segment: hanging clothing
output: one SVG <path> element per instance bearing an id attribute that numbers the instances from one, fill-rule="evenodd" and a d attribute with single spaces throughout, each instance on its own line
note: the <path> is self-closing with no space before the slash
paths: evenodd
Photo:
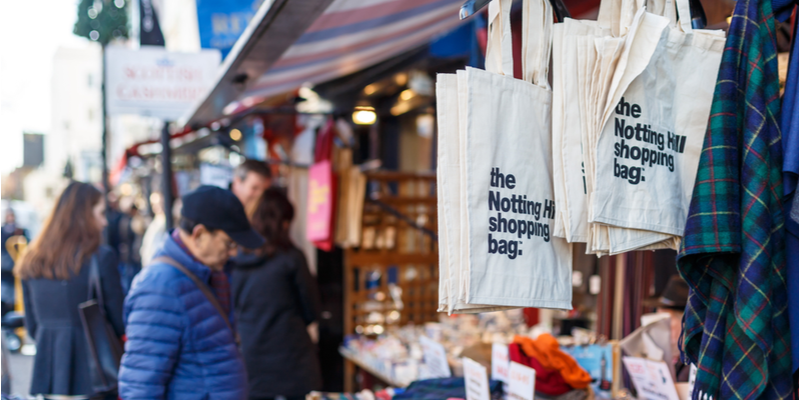
<path id="1" fill-rule="evenodd" d="M 778 124 L 780 108 L 774 21 L 771 1 L 741 0 L 736 4 L 719 73 L 709 123 L 678 263 L 678 270 L 691 288 L 685 314 L 682 345 L 683 361 L 699 365 L 693 398 L 710 396 L 714 399 L 784 399 L 792 396 L 789 319 L 787 310 L 788 296 L 785 282 L 787 278 L 784 249 L 784 219 L 781 200 L 783 194 L 781 133 Z"/>
<path id="2" fill-rule="evenodd" d="M 592 379 L 589 373 L 581 367 L 573 357 L 561 350 L 557 341 L 551 334 L 543 334 L 534 339 L 518 335 L 514 337 L 514 343 L 519 344 L 525 354 L 537 360 L 544 369 L 557 370 L 561 375 L 566 383 L 575 389 L 585 389 L 590 384 Z"/>
<path id="3" fill-rule="evenodd" d="M 798 84 L 798 43 L 797 39 L 798 21 L 796 20 L 791 54 L 782 103 L 781 116 L 781 127 L 783 146 L 783 159 L 784 209 L 786 222 L 786 251 L 788 275 L 789 297 L 789 313 L 792 336 L 792 344 L 793 370 L 798 370 L 798 355 L 800 348 L 798 341 L 798 303 L 800 303 L 800 277 L 798 273 L 798 232 L 797 207 L 798 163 L 799 165 L 798 152 L 800 145 L 798 138 L 798 125 L 800 118 Z M 789 10 L 795 9 L 793 1 Z"/>

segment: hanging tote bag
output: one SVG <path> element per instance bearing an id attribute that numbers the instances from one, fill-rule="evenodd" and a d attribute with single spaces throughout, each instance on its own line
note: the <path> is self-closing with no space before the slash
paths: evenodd
<path id="1" fill-rule="evenodd" d="M 333 141 L 335 134 L 335 123 L 333 119 L 329 119 L 317 138 L 315 149 L 315 162 L 309 169 L 308 197 L 306 236 L 316 247 L 324 251 L 332 251 L 334 243 L 334 232 L 336 212 L 336 182 L 331 160 Z"/>
<path id="2" fill-rule="evenodd" d="M 678 22 L 655 35 L 652 30 L 639 30 L 633 44 L 631 54 L 641 44 L 657 43 L 656 49 L 649 59 L 642 61 L 629 56 L 626 68 L 617 70 L 603 116 L 604 125 L 596 145 L 596 187 L 590 199 L 590 221 L 616 227 L 654 232 L 679 237 L 683 234 L 717 75 L 725 40 L 723 31 L 693 30 L 688 0 L 677 0 Z M 628 235 L 629 243 L 616 243 L 631 248 L 648 244 Z M 648 13 L 648 17 L 665 19 Z"/>
<path id="3" fill-rule="evenodd" d="M 96 255 L 92 255 L 90 261 L 88 301 L 78 304 L 80 318 L 83 326 L 89 354 L 87 355 L 89 359 L 92 388 L 96 394 L 113 392 L 117 390 L 117 379 L 123 348 L 121 341 L 108 321 L 105 311 L 103 293 L 100 279 L 99 266 Z"/>
<path id="4" fill-rule="evenodd" d="M 523 0 L 522 80 L 513 78 L 512 42 L 509 17 L 511 0 L 493 0 L 489 10 L 490 23 L 486 62 L 487 70 L 468 68 L 459 74 L 459 129 L 463 134 L 464 187 L 465 197 L 466 268 L 461 275 L 466 303 L 503 306 L 571 309 L 572 290 L 571 285 L 572 259 L 571 246 L 564 239 L 553 236 L 553 228 L 557 210 L 554 198 L 551 133 L 551 91 L 547 79 L 550 56 L 553 14 L 549 3 L 544 0 Z"/>

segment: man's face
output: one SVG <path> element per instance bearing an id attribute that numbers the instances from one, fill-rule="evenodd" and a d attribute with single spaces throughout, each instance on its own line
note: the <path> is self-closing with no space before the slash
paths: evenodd
<path id="1" fill-rule="evenodd" d="M 232 190 L 234 194 L 242 203 L 246 210 L 252 209 L 255 203 L 260 197 L 265 190 L 269 188 L 270 180 L 267 178 L 254 172 L 248 172 L 243 180 L 238 177 L 234 177 L 232 185 Z"/>
<path id="2" fill-rule="evenodd" d="M 14 213 L 9 211 L 9 212 L 6 213 L 5 218 L 5 223 L 8 224 L 14 224 L 15 222 L 15 215 Z"/>
<path id="3" fill-rule="evenodd" d="M 194 243 L 193 255 L 202 263 L 207 266 L 216 271 L 222 271 L 229 258 L 237 254 L 237 245 L 224 231 L 218 230 L 210 231 L 202 225 L 198 225 L 192 234 L 192 239 Z"/>

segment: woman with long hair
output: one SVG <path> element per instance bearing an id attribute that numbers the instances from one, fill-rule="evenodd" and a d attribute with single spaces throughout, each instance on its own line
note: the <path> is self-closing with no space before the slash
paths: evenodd
<path id="1" fill-rule="evenodd" d="M 48 398 L 94 399 L 112 396 L 116 398 L 113 393 L 94 393 L 88 354 L 88 346 L 78 309 L 79 304 L 89 300 L 89 275 L 91 263 L 97 261 L 106 316 L 119 337 L 124 334 L 122 314 L 123 297 L 116 256 L 110 248 L 101 245 L 102 231 L 106 224 L 104 202 L 100 191 L 87 183 L 71 182 L 60 196 L 54 209 L 36 238 L 15 267 L 15 274 L 22 280 L 27 332 L 35 339 L 37 348 L 34 364 L 30 393 Z"/>
<path id="2" fill-rule="evenodd" d="M 232 274 L 232 286 L 237 325 L 241 340 L 242 350 L 248 374 L 250 399 L 271 399 L 282 396 L 288 399 L 304 399 L 308 392 L 321 389 L 322 384 L 321 371 L 317 354 L 306 327 L 317 319 L 320 307 L 316 284 L 310 273 L 303 253 L 293 245 L 289 237 L 289 228 L 294 215 L 294 208 L 280 189 L 271 187 L 263 193 L 252 216 L 251 225 L 266 241 L 264 246 L 252 254 L 241 254 L 235 259 L 236 265 Z"/>

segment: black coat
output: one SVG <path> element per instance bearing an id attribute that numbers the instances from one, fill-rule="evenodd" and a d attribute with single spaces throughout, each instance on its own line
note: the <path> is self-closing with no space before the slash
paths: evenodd
<path id="1" fill-rule="evenodd" d="M 89 260 L 81 268 L 79 274 L 67 280 L 37 278 L 23 281 L 23 288 L 25 311 L 25 322 L 29 335 L 35 339 L 37 348 L 34 364 L 30 392 L 32 394 L 87 395 L 93 393 L 89 365 L 88 348 L 78 310 L 78 305 L 88 300 Z M 124 333 L 122 314 L 123 298 L 116 256 L 111 248 L 103 246 L 97 252 L 101 283 L 105 304 L 106 315 L 117 334 L 121 337 Z"/>
<path id="2" fill-rule="evenodd" d="M 322 384 L 321 372 L 315 345 L 308 334 L 307 326 L 317 319 L 320 307 L 316 283 L 309 270 L 304 256 L 296 247 L 269 257 L 265 256 L 241 255 L 234 260 L 236 264 L 232 274 L 232 286 L 237 327 L 241 338 L 241 344 L 249 379 L 250 398 L 285 396 L 303 396 L 313 390 L 321 390 Z"/>

